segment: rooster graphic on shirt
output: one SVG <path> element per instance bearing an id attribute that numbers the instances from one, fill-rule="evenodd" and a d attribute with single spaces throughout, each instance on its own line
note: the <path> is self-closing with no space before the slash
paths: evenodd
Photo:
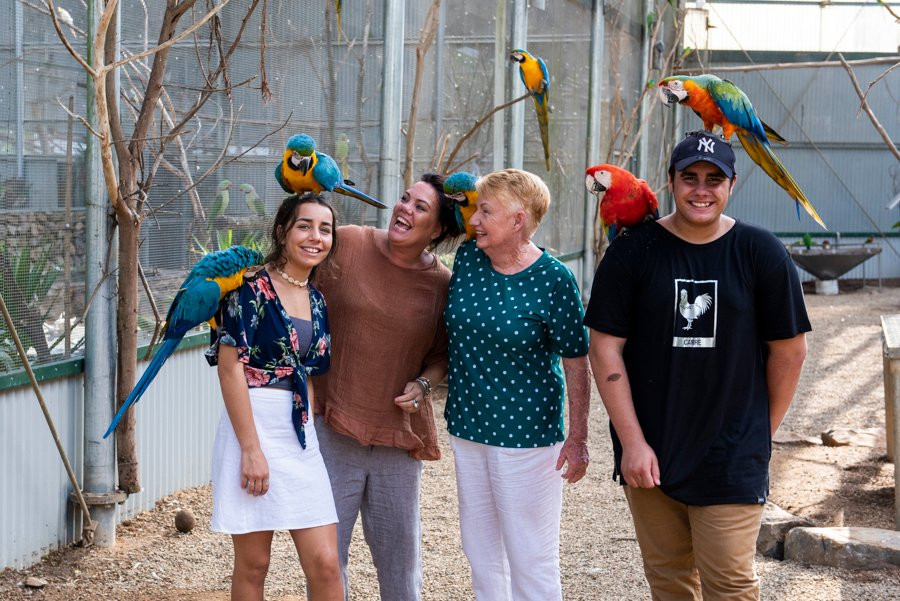
<path id="1" fill-rule="evenodd" d="M 687 325 L 682 328 L 685 330 L 690 330 L 692 326 L 692 322 L 707 311 L 710 307 L 712 303 L 712 298 L 707 292 L 696 297 L 693 303 L 688 301 L 688 293 L 686 289 L 680 290 L 680 298 L 678 307 L 681 314 L 687 321 Z"/>
<path id="2" fill-rule="evenodd" d="M 717 280 L 699 280 L 675 279 L 674 327 L 673 346 L 683 348 L 711 348 L 715 346 L 715 340 L 717 320 L 716 318 Z"/>

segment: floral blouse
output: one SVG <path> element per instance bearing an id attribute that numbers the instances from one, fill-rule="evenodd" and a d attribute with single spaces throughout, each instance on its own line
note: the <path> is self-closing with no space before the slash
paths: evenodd
<path id="1" fill-rule="evenodd" d="M 309 285 L 312 329 L 312 342 L 304 355 L 299 347 L 298 336 L 292 321 L 277 296 L 268 273 L 263 269 L 256 274 L 246 277 L 242 286 L 226 295 L 221 302 L 216 318 L 217 328 L 211 334 L 211 345 L 205 354 L 209 365 L 217 366 L 219 344 L 237 347 L 249 388 L 266 386 L 289 378 L 293 395 L 292 421 L 302 448 L 306 446 L 304 426 L 307 421 L 309 408 L 306 378 L 310 375 L 319 375 L 328 371 L 330 364 L 330 333 L 324 297 L 313 285 Z"/>

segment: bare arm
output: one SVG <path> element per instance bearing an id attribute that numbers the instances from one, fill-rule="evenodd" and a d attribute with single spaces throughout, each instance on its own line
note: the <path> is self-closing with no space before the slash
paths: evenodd
<path id="1" fill-rule="evenodd" d="M 591 329 L 589 356 L 595 379 L 602 400 L 623 448 L 621 464 L 622 475 L 629 486 L 651 488 L 660 484 L 658 460 L 654 452 L 645 439 L 634 408 L 630 385 L 623 358 L 623 351 L 626 340 Z"/>
<path id="2" fill-rule="evenodd" d="M 237 348 L 223 344 L 219 346 L 218 372 L 224 403 L 241 449 L 241 463 L 240 484 L 242 488 L 246 488 L 249 494 L 262 495 L 269 490 L 269 470 L 266 458 L 262 452 L 251 409 L 247 381 L 243 371 L 243 365 L 239 362 Z"/>
<path id="3" fill-rule="evenodd" d="M 771 436 L 775 433 L 781 424 L 795 393 L 807 351 L 806 337 L 804 332 L 792 338 L 768 342 L 769 355 L 766 361 L 766 376 L 769 395 L 770 429 Z"/>
<path id="4" fill-rule="evenodd" d="M 422 386 L 414 380 L 406 383 L 404 390 L 401 394 L 394 398 L 394 403 L 403 410 L 408 412 L 413 413 L 419 410 L 419 406 L 424 400 L 424 391 Z M 447 372 L 447 360 L 442 360 L 425 367 L 419 376 L 426 378 L 431 382 L 432 386 L 436 386 L 442 382 L 446 378 Z"/>
<path id="5" fill-rule="evenodd" d="M 562 364 L 564 369 L 569 406 L 568 413 L 568 433 L 565 441 L 562 446 L 556 467 L 560 471 L 567 462 L 569 464 L 566 470 L 561 477 L 570 483 L 578 482 L 585 475 L 589 461 L 589 454 L 587 445 L 588 433 L 588 421 L 590 406 L 590 369 L 587 355 L 581 357 L 571 358 L 562 358 Z"/>

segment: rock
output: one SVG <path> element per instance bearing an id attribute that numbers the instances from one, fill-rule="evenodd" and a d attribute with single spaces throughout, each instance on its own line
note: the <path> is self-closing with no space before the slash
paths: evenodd
<path id="1" fill-rule="evenodd" d="M 821 437 L 807 436 L 796 432 L 784 430 L 778 430 L 772 438 L 772 443 L 787 444 L 796 444 L 823 445 Z"/>
<path id="2" fill-rule="evenodd" d="M 194 528 L 196 522 L 193 513 L 188 509 L 184 508 L 177 511 L 174 519 L 176 528 L 179 532 L 188 533 Z"/>
<path id="3" fill-rule="evenodd" d="M 879 427 L 877 428 L 858 429 L 846 428 L 834 428 L 822 433 L 821 436 L 824 445 L 832 447 L 841 446 L 876 447 L 886 445 L 886 437 L 884 428 Z"/>
<path id="4" fill-rule="evenodd" d="M 760 529 L 756 545 L 757 553 L 766 557 L 784 559 L 784 543 L 786 534 L 794 528 L 814 525 L 809 519 L 789 513 L 772 503 L 766 503 L 763 512 Z"/>
<path id="5" fill-rule="evenodd" d="M 34 576 L 30 576 L 25 579 L 24 584 L 26 587 L 39 589 L 43 588 L 49 584 L 47 580 Z"/>
<path id="6" fill-rule="evenodd" d="M 851 527 L 829 528 L 809 528 L 801 527 L 792 529 L 785 538 L 784 557 L 788 559 L 808 564 L 815 564 L 846 568 L 874 569 L 889 566 L 900 566 L 900 531 L 871 528 Z"/>

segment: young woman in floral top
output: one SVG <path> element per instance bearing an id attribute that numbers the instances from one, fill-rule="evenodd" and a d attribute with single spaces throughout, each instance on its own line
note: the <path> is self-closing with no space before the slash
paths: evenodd
<path id="1" fill-rule="evenodd" d="M 234 559 L 231 599 L 262 599 L 274 530 L 289 530 L 308 582 L 309 600 L 343 600 L 343 589 L 338 563 L 336 529 L 337 516 L 326 469 L 319 450 L 313 419 L 314 391 L 306 376 L 324 373 L 330 365 L 330 333 L 323 294 L 307 282 L 314 271 L 327 270 L 331 251 L 336 247 L 335 212 L 321 196 L 290 197 L 282 203 L 272 228 L 272 250 L 263 269 L 246 276 L 243 286 L 225 297 L 217 322 L 219 326 L 207 358 L 217 366 L 225 406 L 213 450 L 213 530 L 233 535 Z"/>

